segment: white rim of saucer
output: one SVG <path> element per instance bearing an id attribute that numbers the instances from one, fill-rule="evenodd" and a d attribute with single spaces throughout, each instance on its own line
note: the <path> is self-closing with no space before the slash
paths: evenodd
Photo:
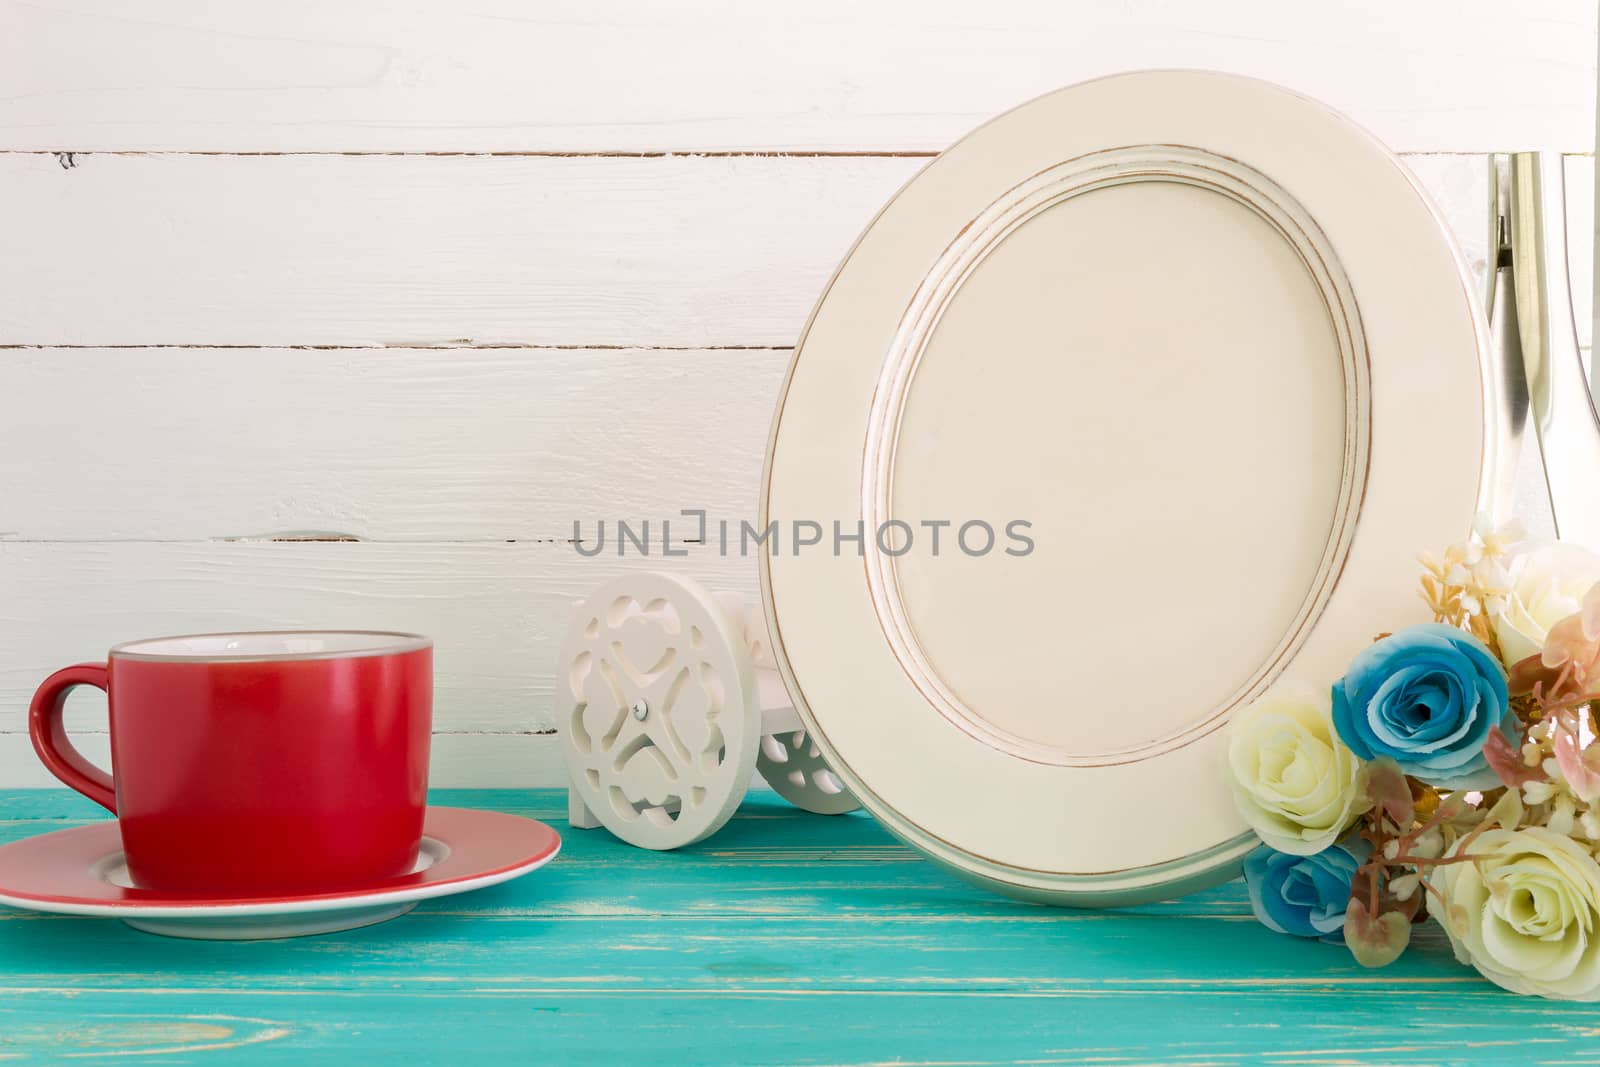
<path id="1" fill-rule="evenodd" d="M 109 904 L 55 903 L 12 897 L 0 892 L 0 904 L 32 912 L 120 919 L 166 919 L 232 917 L 307 914 L 381 907 L 385 905 L 418 902 L 434 898 L 457 895 L 510 881 L 547 865 L 560 854 L 562 845 L 559 840 L 550 852 L 515 867 L 461 880 L 368 893 L 357 890 L 348 895 L 235 904 L 218 903 L 148 906 Z M 109 853 L 95 864 L 96 877 L 104 878 L 106 872 L 120 861 L 122 853 Z M 431 842 L 449 852 L 448 845 L 428 837 Z"/>
<path id="2" fill-rule="evenodd" d="M 109 653 L 111 658 L 149 662 L 261 662 L 346 659 L 402 654 L 433 648 L 433 639 L 418 634 L 394 631 L 360 630 L 277 630 L 204 633 L 140 639 L 112 646 Z"/>

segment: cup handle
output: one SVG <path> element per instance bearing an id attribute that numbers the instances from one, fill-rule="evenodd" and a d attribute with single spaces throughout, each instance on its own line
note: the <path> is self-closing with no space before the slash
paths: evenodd
<path id="1" fill-rule="evenodd" d="M 108 668 L 101 664 L 79 664 L 62 669 L 49 676 L 38 689 L 31 703 L 29 725 L 31 738 L 36 752 L 47 769 L 65 784 L 116 815 L 116 795 L 112 775 L 94 765 L 76 749 L 67 735 L 63 721 L 66 698 L 71 689 L 84 685 L 93 686 L 105 692 L 108 688 Z"/>

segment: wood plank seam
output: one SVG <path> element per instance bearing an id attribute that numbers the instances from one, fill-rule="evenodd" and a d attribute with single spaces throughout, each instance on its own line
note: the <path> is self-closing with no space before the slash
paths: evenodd
<path id="1" fill-rule="evenodd" d="M 791 352 L 794 345 L 729 344 L 683 345 L 613 344 L 467 343 L 418 343 L 329 344 L 149 343 L 125 344 L 92 344 L 0 343 L 0 350 L 68 351 L 79 350 L 151 350 L 174 349 L 239 351 L 506 351 L 685 352 L 718 351 Z"/>
<path id="2" fill-rule="evenodd" d="M 93 156 L 138 157 L 184 156 L 264 158 L 305 156 L 316 157 L 366 157 L 612 159 L 740 159 L 744 158 L 785 159 L 934 158 L 940 153 L 935 150 L 665 150 L 649 151 L 595 150 L 589 151 L 521 150 L 204 150 L 178 149 L 47 149 L 0 149 L 0 156 L 17 155 L 30 156 L 53 155 L 66 170 L 78 166 L 78 159 Z M 1460 154 L 1444 152 L 1408 153 L 1413 156 Z"/>

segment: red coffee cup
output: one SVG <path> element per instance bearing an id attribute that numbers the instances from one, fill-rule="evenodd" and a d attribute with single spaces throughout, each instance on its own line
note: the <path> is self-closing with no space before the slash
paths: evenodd
<path id="1" fill-rule="evenodd" d="M 432 641 L 404 633 L 310 631 L 196 635 L 136 641 L 111 648 L 106 665 L 84 664 L 57 671 L 40 686 L 30 708 L 30 735 L 42 761 L 62 782 L 117 814 L 130 878 L 140 887 L 211 894 L 290 895 L 343 889 L 406 874 L 417 862 L 424 818 L 431 732 Z M 112 774 L 92 765 L 69 741 L 61 719 L 67 693 L 80 684 L 104 689 L 109 698 Z"/>

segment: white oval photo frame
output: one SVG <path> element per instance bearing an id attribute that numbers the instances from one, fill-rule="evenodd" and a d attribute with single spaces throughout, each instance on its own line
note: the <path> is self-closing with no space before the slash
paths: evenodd
<path id="1" fill-rule="evenodd" d="M 980 127 L 932 162 L 890 201 L 851 250 L 820 299 L 790 365 L 766 454 L 761 525 L 778 524 L 778 553 L 761 555 L 762 588 L 775 656 L 802 718 L 842 782 L 892 831 L 957 872 L 1008 895 L 1096 907 L 1177 895 L 1229 877 L 1255 842 L 1232 807 L 1222 759 L 1227 716 L 1283 678 L 1328 685 L 1376 631 L 1422 618 L 1414 556 L 1460 539 L 1489 499 L 1500 455 L 1499 392 L 1480 298 L 1442 220 L 1403 164 L 1371 136 L 1325 106 L 1265 82 L 1210 72 L 1152 71 L 1099 79 L 1043 96 Z M 934 553 L 892 523 L 1025 519 L 1038 514 L 1031 554 Z M 796 521 L 843 533 L 802 550 L 788 540 Z M 970 501 L 974 515 L 927 514 Z"/>

